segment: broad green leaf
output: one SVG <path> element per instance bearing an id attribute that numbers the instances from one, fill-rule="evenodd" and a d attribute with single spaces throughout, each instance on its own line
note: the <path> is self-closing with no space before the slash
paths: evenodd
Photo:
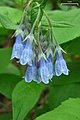
<path id="1" fill-rule="evenodd" d="M 18 26 L 12 23 L 12 22 L 9 18 L 5 16 L 0 14 L 0 21 L 1 25 L 0 26 L 5 28 L 8 29 L 13 29 L 13 30 L 17 29 Z"/>
<path id="2" fill-rule="evenodd" d="M 75 97 L 73 98 L 80 97 L 80 91 L 79 93 L 80 85 L 80 62 L 73 62 L 68 64 L 69 66 L 70 72 L 68 76 L 61 75 L 60 77 L 55 77 L 53 78 L 53 82 L 51 83 L 49 87 L 50 87 L 50 92 L 48 100 L 49 100 L 49 107 L 51 110 L 55 107 L 56 107 L 63 101 L 69 98 L 70 97 Z"/>
<path id="3" fill-rule="evenodd" d="M 54 76 L 53 79 L 52 83 L 51 84 L 52 86 L 59 85 L 64 85 L 74 83 L 79 83 L 80 81 L 80 62 L 69 62 L 71 63 L 68 62 L 67 64 L 70 71 L 68 76 L 62 75 L 58 77 Z"/>
<path id="4" fill-rule="evenodd" d="M 18 4 L 22 4 L 22 5 L 26 3 L 28 0 L 13 0 Z"/>
<path id="5" fill-rule="evenodd" d="M 0 6 L 14 6 L 15 5 L 13 0 L 4 0 L 0 1 Z"/>
<path id="6" fill-rule="evenodd" d="M 0 26 L 0 41 L 2 36 L 3 38 L 9 34 L 9 30 L 8 30 L 4 28 L 1 28 Z"/>
<path id="7" fill-rule="evenodd" d="M 48 1 L 45 7 L 45 11 L 47 11 L 52 9 L 52 3 L 49 1 Z"/>
<path id="8" fill-rule="evenodd" d="M 0 71 L 6 70 L 5 69 L 10 63 L 11 50 L 10 48 L 1 48 L 0 51 Z"/>
<path id="9" fill-rule="evenodd" d="M 35 120 L 79 120 L 80 118 L 80 99 L 78 98 L 75 99 L 70 99 L 62 103 L 62 105 L 61 105 L 55 109 L 40 116 Z"/>
<path id="10" fill-rule="evenodd" d="M 12 92 L 15 86 L 21 79 L 21 77 L 16 75 L 10 74 L 0 74 L 0 93 L 7 97 L 7 98 L 11 99 L 12 96 Z"/>
<path id="11" fill-rule="evenodd" d="M 0 27 L 0 47 L 4 45 L 4 41 L 6 36 L 8 35 L 10 31 L 9 30 L 2 27 Z"/>
<path id="12" fill-rule="evenodd" d="M 10 63 L 5 69 L 6 70 L 0 71 L 0 73 L 7 73 L 11 74 L 18 75 L 20 76 L 20 72 L 18 68 L 14 65 Z"/>
<path id="13" fill-rule="evenodd" d="M 15 24 L 19 22 L 21 18 L 22 14 L 22 11 L 20 9 L 8 7 L 0 7 L 0 14 L 5 16 L 9 18 L 12 22 L 12 23 L 16 23 Z"/>
<path id="14" fill-rule="evenodd" d="M 75 38 L 80 36 L 80 31 L 79 33 L 80 29 L 80 9 L 72 9 L 74 10 L 65 11 L 61 11 L 57 10 L 53 11 L 48 11 L 47 13 L 51 22 L 53 27 L 53 31 L 56 38 L 60 44 L 63 43 L 67 42 L 74 39 Z M 48 21 L 47 23 L 46 18 L 43 17 L 42 25 L 46 27 L 47 25 L 48 27 Z"/>
<path id="15" fill-rule="evenodd" d="M 62 47 L 67 53 L 72 54 L 80 55 L 80 37 L 76 38 L 73 40 L 66 43 L 62 44 Z"/>
<path id="16" fill-rule="evenodd" d="M 13 92 L 12 97 L 13 112 L 13 120 L 23 120 L 28 113 L 34 106 L 39 98 L 42 90 L 42 88 L 41 84 L 38 84 L 34 82 L 28 83 L 24 82 L 26 81 L 22 81 L 18 83 Z"/>
<path id="17" fill-rule="evenodd" d="M 50 88 L 50 92 L 48 100 L 49 102 L 48 106 L 49 104 L 49 109 L 51 110 L 61 104 L 61 102 L 67 100 L 69 98 L 75 98 L 79 97 L 80 99 L 80 90 L 79 92 L 80 88 L 80 83 L 73 83 L 71 84 L 65 85 L 61 85 L 51 86 Z"/>
<path id="18" fill-rule="evenodd" d="M 1 23 L 0 27 L 1 27 L 4 26 L 5 28 L 10 29 L 16 29 L 18 26 L 15 24 L 19 23 L 22 15 L 22 11 L 15 8 L 7 7 L 0 7 L 0 23 Z M 17 15 L 16 16 L 16 14 L 17 14 Z M 2 26 L 1 26 L 1 25 L 2 25 Z"/>
<path id="19" fill-rule="evenodd" d="M 10 113 L 3 113 L 5 114 L 0 114 L 0 120 L 12 120 L 12 114 Z"/>

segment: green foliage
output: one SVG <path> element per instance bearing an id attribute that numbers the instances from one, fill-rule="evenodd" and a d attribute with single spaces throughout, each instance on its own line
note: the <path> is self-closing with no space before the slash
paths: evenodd
<path id="1" fill-rule="evenodd" d="M 7 73 L 16 75 L 20 76 L 20 71 L 15 65 L 11 64 L 9 64 L 4 71 L 0 71 L 0 73 Z"/>
<path id="2" fill-rule="evenodd" d="M 79 79 L 80 71 L 80 61 L 78 62 L 71 62 L 67 63 L 70 70 L 70 74 L 67 76 L 61 75 L 63 76 L 56 78 L 58 77 L 54 77 L 53 80 L 53 84 L 51 84 L 52 86 L 55 85 L 62 85 L 74 83 L 78 82 L 76 83 L 80 82 L 80 77 Z M 77 70 L 77 72 L 74 71 Z"/>
<path id="3" fill-rule="evenodd" d="M 74 10 L 66 11 L 61 11 L 57 10 L 53 11 L 48 11 L 47 14 L 48 14 L 52 24 L 53 28 L 54 36 L 55 34 L 56 38 L 60 44 L 63 43 L 67 42 L 74 39 L 75 38 L 80 36 L 80 31 L 79 33 L 80 29 L 80 16 L 79 12 L 80 14 L 80 9 L 72 9 Z M 42 25 L 45 27 L 49 26 L 48 25 L 48 21 L 47 23 L 46 18 L 43 18 Z"/>
<path id="4" fill-rule="evenodd" d="M 13 6 L 14 5 L 14 1 L 12 0 L 3 0 L 1 1 L 0 2 L 0 6 Z"/>
<path id="5" fill-rule="evenodd" d="M 4 48 L 0 49 L 0 72 L 4 71 L 6 67 L 10 64 L 11 60 L 10 62 L 11 49 L 9 48 Z"/>
<path id="6" fill-rule="evenodd" d="M 17 27 L 17 24 L 20 20 L 22 15 L 22 11 L 19 10 L 14 8 L 8 7 L 0 7 L 0 23 L 1 23 L 0 27 L 2 27 L 2 26 L 6 28 L 7 29 L 17 29 L 18 25 Z"/>
<path id="7" fill-rule="evenodd" d="M 50 18 L 53 28 L 54 31 L 53 31 L 56 37 L 59 42 L 59 43 L 63 43 L 74 39 L 75 38 L 80 36 L 80 23 L 79 25 L 80 21 L 80 17 L 79 14 L 80 10 L 78 9 L 72 9 L 74 10 L 66 11 L 48 11 L 48 14 Z M 5 28 L 10 29 L 16 29 L 17 27 L 17 25 L 16 25 L 20 20 L 22 13 L 20 10 L 14 8 L 6 7 L 0 7 L 0 22 Z M 34 21 L 36 17 L 37 12 L 37 9 L 34 9 L 34 12 L 32 8 L 31 17 L 32 21 Z M 43 18 L 42 25 L 46 27 L 47 26 L 48 28 L 48 24 L 44 17 Z M 17 16 L 14 15 L 17 14 Z M 35 17 L 33 17 L 34 15 Z"/>
<path id="8" fill-rule="evenodd" d="M 80 92 L 79 91 L 80 87 L 80 83 L 71 83 L 73 84 L 63 85 L 57 86 L 57 85 L 53 87 L 50 87 L 49 101 L 49 109 L 51 110 L 59 105 L 60 105 L 61 102 L 66 100 L 67 99 L 71 97 L 71 98 L 75 98 L 80 97 Z"/>
<path id="9" fill-rule="evenodd" d="M 21 18 L 22 14 L 22 11 L 18 9 L 9 7 L 1 7 L 0 5 L 0 14 L 5 16 L 9 18 L 10 20 L 11 18 L 12 23 L 16 23 L 15 24 L 19 22 Z"/>
<path id="10" fill-rule="evenodd" d="M 15 86 L 21 79 L 22 78 L 16 75 L 10 74 L 8 74 L 4 73 L 6 74 L 2 73 L 4 74 L 0 74 L 0 93 L 4 95 L 8 98 L 11 99 L 12 97 L 12 92 Z"/>
<path id="11" fill-rule="evenodd" d="M 80 76 L 79 78 L 80 72 L 80 62 L 72 62 L 74 63 L 70 63 L 69 66 L 70 72 L 69 76 L 65 77 L 67 76 L 62 75 L 61 77 L 57 78 L 58 77 L 54 78 L 52 79 L 54 79 L 52 83 L 51 82 L 50 90 L 49 99 L 48 97 L 49 103 L 49 107 L 52 111 L 53 108 L 58 106 L 61 102 L 62 101 L 63 101 L 69 98 L 69 97 L 73 98 L 80 97 L 80 91 L 79 93 L 80 85 Z M 77 70 L 77 72 L 74 71 Z"/>
<path id="12" fill-rule="evenodd" d="M 13 90 L 16 84 L 21 80 L 20 73 L 18 69 L 19 68 L 15 68 L 17 67 L 12 64 L 11 63 L 10 59 L 11 53 L 11 49 L 9 48 L 3 48 L 1 49 L 0 50 L 0 93 L 4 95 L 10 99 L 11 99 L 12 93 Z"/>
<path id="13" fill-rule="evenodd" d="M 14 0 L 15 2 L 16 3 L 21 5 L 22 4 L 23 5 L 29 0 Z"/>
<path id="14" fill-rule="evenodd" d="M 38 12 L 38 7 L 36 7 L 35 2 L 33 2 L 34 4 L 33 3 L 32 8 L 30 12 L 31 16 L 31 20 L 32 26 L 37 16 Z M 40 8 L 43 9 L 44 9 L 48 0 L 33 0 L 39 3 L 40 4 Z M 43 15 L 42 10 L 41 12 L 40 18 L 39 22 L 41 20 Z"/>
<path id="15" fill-rule="evenodd" d="M 48 0 L 42 0 L 41 5 L 40 5 L 42 9 L 46 6 Z"/>
<path id="16" fill-rule="evenodd" d="M 11 20 L 7 17 L 3 15 L 0 15 L 0 22 L 2 26 L 1 27 L 3 26 L 4 27 L 7 29 L 17 29 L 18 26 L 13 24 Z"/>
<path id="17" fill-rule="evenodd" d="M 0 120 L 12 120 L 12 114 L 10 113 L 7 113 L 0 115 Z"/>
<path id="18" fill-rule="evenodd" d="M 80 99 L 78 98 L 74 99 L 70 99 L 62 103 L 60 106 L 53 110 L 49 112 L 47 112 L 47 113 L 42 115 L 35 120 L 76 120 L 80 119 L 80 111 L 79 113 L 80 109 L 80 104 L 79 106 L 80 102 Z"/>
<path id="19" fill-rule="evenodd" d="M 70 54 L 75 54 L 80 55 L 80 37 L 74 39 L 73 40 L 66 43 L 62 45 L 62 48 L 65 49 L 66 52 Z"/>
<path id="20" fill-rule="evenodd" d="M 33 107 L 36 103 L 40 96 L 42 90 L 42 86 L 40 83 L 39 85 L 33 82 L 34 83 L 30 83 L 30 84 L 23 81 L 22 81 L 18 83 L 13 92 L 12 97 L 13 112 L 13 120 L 23 120 L 28 113 Z"/>

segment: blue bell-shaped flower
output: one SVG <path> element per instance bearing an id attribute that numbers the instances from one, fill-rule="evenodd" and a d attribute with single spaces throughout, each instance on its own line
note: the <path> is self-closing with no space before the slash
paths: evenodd
<path id="1" fill-rule="evenodd" d="M 11 54 L 11 59 L 15 58 L 20 59 L 22 52 L 24 47 L 22 42 L 22 38 L 20 34 L 19 33 L 16 37 L 16 40 L 13 46 L 12 55 Z"/>
<path id="2" fill-rule="evenodd" d="M 37 69 L 35 63 L 33 63 L 32 66 L 28 66 L 25 74 L 24 78 L 26 82 L 30 82 L 33 81 L 31 80 L 36 81 Z"/>
<path id="3" fill-rule="evenodd" d="M 32 42 L 31 44 L 30 40 L 27 40 L 25 44 L 25 47 L 22 53 L 20 60 L 20 64 L 23 65 L 27 65 L 25 64 L 32 65 L 33 53 L 32 46 Z"/>
<path id="4" fill-rule="evenodd" d="M 62 73 L 66 75 L 70 74 L 69 73 L 69 69 L 67 67 L 66 61 L 63 59 L 62 52 L 58 53 L 59 52 L 56 52 L 57 58 L 55 64 L 55 72 L 56 76 L 60 76 Z"/>

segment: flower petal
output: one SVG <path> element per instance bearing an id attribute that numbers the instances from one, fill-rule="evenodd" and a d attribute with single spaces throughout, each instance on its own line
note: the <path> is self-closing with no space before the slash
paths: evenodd
<path id="1" fill-rule="evenodd" d="M 49 82 L 49 78 L 50 74 L 48 69 L 46 65 L 46 63 L 44 59 L 41 59 L 40 62 L 40 66 L 39 70 L 40 74 L 39 72 L 41 78 L 41 82 L 42 81 L 46 84 L 50 83 Z"/>

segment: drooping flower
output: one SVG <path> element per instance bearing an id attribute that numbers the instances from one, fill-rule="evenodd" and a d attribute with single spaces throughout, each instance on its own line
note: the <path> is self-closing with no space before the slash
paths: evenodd
<path id="1" fill-rule="evenodd" d="M 69 73 L 69 69 L 67 67 L 66 61 L 64 59 L 62 55 L 62 54 L 61 50 L 60 53 L 56 52 L 57 60 L 56 58 L 55 67 L 55 72 L 56 76 L 60 76 L 62 73 L 66 75 L 70 74 Z"/>
<path id="2" fill-rule="evenodd" d="M 43 57 L 40 61 L 40 63 L 39 74 L 42 82 L 46 84 L 50 83 L 49 82 L 49 78 L 50 74 L 46 64 L 46 62 L 44 58 Z"/>
<path id="3" fill-rule="evenodd" d="M 50 81 L 51 80 L 54 74 L 53 65 L 52 60 L 52 56 L 50 54 L 49 56 L 46 63 L 48 69 L 50 74 L 49 77 Z"/>
<path id="4" fill-rule="evenodd" d="M 33 63 L 32 66 L 28 66 L 25 74 L 24 78 L 26 82 L 30 82 L 33 81 L 31 80 L 36 81 L 37 69 L 35 63 Z"/>
<path id="5" fill-rule="evenodd" d="M 26 44 L 21 56 L 20 61 L 21 66 L 22 65 L 27 65 L 25 64 L 32 65 L 33 52 L 32 47 L 32 42 L 31 44 L 30 40 L 27 40 L 25 44 Z"/>
<path id="6" fill-rule="evenodd" d="M 20 59 L 22 52 L 24 47 L 22 42 L 22 38 L 20 34 L 19 34 L 16 36 L 16 40 L 14 44 L 12 52 L 11 59 L 15 58 Z"/>

